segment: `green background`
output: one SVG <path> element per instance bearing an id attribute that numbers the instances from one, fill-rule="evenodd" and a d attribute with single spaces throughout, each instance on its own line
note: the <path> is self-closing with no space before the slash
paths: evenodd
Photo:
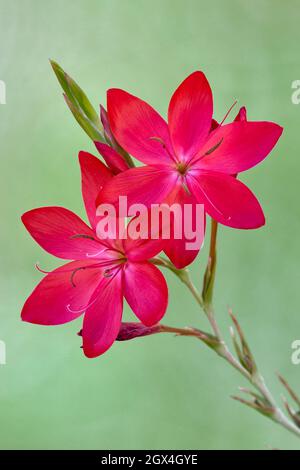
<path id="1" fill-rule="evenodd" d="M 197 69 L 205 71 L 214 91 L 215 117 L 220 119 L 235 99 L 247 106 L 250 119 L 273 120 L 284 126 L 285 132 L 274 152 L 263 164 L 242 176 L 259 198 L 266 214 L 267 226 L 257 231 L 243 232 L 222 227 L 219 236 L 219 261 L 216 290 L 216 307 L 222 327 L 228 332 L 227 306 L 231 305 L 246 331 L 260 365 L 279 399 L 281 390 L 273 373 L 279 369 L 300 392 L 300 366 L 291 365 L 291 342 L 300 338 L 299 239 L 300 228 L 299 211 L 299 127 L 300 107 L 291 103 L 291 82 L 300 78 L 299 47 L 300 2 L 275 0 L 214 1 L 186 0 L 11 0 L 0 0 L 0 78 L 7 84 L 7 104 L 0 107 L 1 187 L 1 218 L 0 337 L 7 345 L 7 365 L 0 367 L 0 447 L 4 449 L 28 448 L 133 449 L 238 449 L 299 448 L 299 441 L 266 419 L 230 399 L 244 381 L 200 342 L 193 339 L 159 335 L 115 345 L 107 354 L 93 361 L 83 357 L 77 332 L 82 320 L 56 328 L 47 328 L 21 323 L 19 316 L 23 302 L 41 276 L 33 267 L 38 260 L 46 270 L 61 263 L 43 252 L 30 238 L 20 222 L 20 215 L 31 208 L 46 205 L 63 205 L 84 216 L 80 192 L 77 154 L 80 149 L 94 152 L 93 145 L 72 117 L 63 100 L 59 86 L 49 65 L 48 58 L 56 59 L 83 87 L 96 107 L 105 101 L 106 88 L 118 86 L 144 98 L 165 115 L 171 92 L 188 74 Z M 178 280 L 167 274 L 170 287 L 170 304 L 164 323 L 180 326 L 189 325 L 207 328 L 205 319 Z M 208 244 L 191 269 L 199 286 Z"/>

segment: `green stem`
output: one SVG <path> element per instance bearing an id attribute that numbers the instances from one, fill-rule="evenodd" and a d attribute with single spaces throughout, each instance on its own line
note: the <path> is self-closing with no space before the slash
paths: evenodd
<path id="1" fill-rule="evenodd" d="M 186 285 L 199 305 L 206 315 L 214 334 L 213 338 L 217 341 L 212 343 L 203 339 L 209 335 L 202 332 L 194 328 L 178 328 L 161 325 L 162 332 L 168 332 L 177 334 L 183 336 L 192 336 L 197 337 L 205 343 L 237 371 L 260 393 L 262 398 L 265 402 L 269 411 L 265 415 L 295 435 L 300 437 L 300 429 L 283 412 L 276 402 L 267 386 L 263 377 L 259 372 L 251 373 L 241 364 L 231 352 L 218 325 L 215 315 L 212 303 L 212 294 L 214 285 L 216 260 L 217 222 L 212 219 L 208 266 L 206 272 L 209 278 L 203 281 L 208 283 L 209 289 L 208 301 L 204 301 L 201 294 L 194 284 L 187 269 L 178 269 L 167 259 L 160 257 L 156 257 L 151 260 L 153 264 L 169 269 Z M 264 409 L 259 407 L 255 402 L 248 402 L 240 398 L 239 401 L 257 410 L 264 415 Z"/>
<path id="2" fill-rule="evenodd" d="M 168 269 L 174 273 L 188 288 L 197 302 L 202 309 L 204 307 L 203 302 L 201 294 L 195 286 L 192 280 L 189 272 L 187 268 L 182 269 L 178 269 L 168 260 L 160 256 L 151 259 L 152 263 L 158 266 L 164 267 Z"/>

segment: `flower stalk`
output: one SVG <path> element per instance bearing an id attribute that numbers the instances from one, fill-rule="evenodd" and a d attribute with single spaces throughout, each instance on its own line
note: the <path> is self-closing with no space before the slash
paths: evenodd
<path id="1" fill-rule="evenodd" d="M 288 403 L 283 396 L 283 403 L 288 415 L 287 417 L 277 403 L 266 384 L 264 377 L 259 371 L 254 358 L 239 322 L 230 309 L 229 312 L 233 325 L 230 329 L 231 336 L 237 357 L 233 355 L 224 338 L 215 316 L 213 305 L 213 295 L 216 267 L 217 222 L 212 219 L 209 254 L 209 258 L 204 276 L 202 294 L 202 296 L 193 283 L 187 268 L 179 270 L 169 261 L 161 257 L 158 257 L 151 260 L 156 265 L 170 269 L 188 288 L 199 305 L 206 315 L 213 333 L 205 333 L 195 328 L 176 328 L 160 325 L 162 332 L 169 332 L 174 333 L 179 336 L 191 336 L 196 337 L 206 344 L 212 349 L 251 384 L 255 391 L 240 386 L 239 391 L 247 395 L 247 399 L 239 396 L 232 396 L 233 399 L 253 409 L 263 415 L 269 418 L 284 428 L 298 437 L 300 437 L 300 412 L 296 412 Z M 300 409 L 300 399 L 283 378 L 279 376 L 280 381 Z M 213 342 L 209 344 L 208 338 L 213 338 Z"/>
<path id="2" fill-rule="evenodd" d="M 204 304 L 208 310 L 212 303 L 215 276 L 217 256 L 216 251 L 216 247 L 217 233 L 218 223 L 212 219 L 211 222 L 211 233 L 209 254 L 208 261 L 203 281 L 202 296 Z"/>

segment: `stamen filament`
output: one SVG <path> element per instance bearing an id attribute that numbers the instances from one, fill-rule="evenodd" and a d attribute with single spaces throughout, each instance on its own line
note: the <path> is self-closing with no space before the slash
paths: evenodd
<path id="1" fill-rule="evenodd" d="M 160 137 L 155 136 L 151 137 L 148 139 L 156 141 L 161 144 L 164 150 L 166 150 L 166 151 L 171 159 L 172 159 L 172 161 L 176 163 L 177 160 L 176 159 L 169 150 L 166 145 L 164 141 Z"/>
<path id="2" fill-rule="evenodd" d="M 225 218 L 226 221 L 229 221 L 231 218 L 231 216 L 227 216 L 217 208 L 201 185 L 199 185 L 200 189 L 203 193 L 209 202 L 212 206 L 221 216 Z M 197 183 L 199 184 L 198 181 Z"/>
<path id="3" fill-rule="evenodd" d="M 105 260 L 107 261 L 100 262 L 93 265 L 83 266 L 72 270 L 72 273 L 70 277 L 70 281 L 73 287 L 76 287 L 76 285 L 74 281 L 74 278 L 77 272 L 88 269 L 100 268 L 113 265 L 117 262 L 119 261 L 117 260 Z"/>
<path id="4" fill-rule="evenodd" d="M 96 291 L 99 290 L 99 292 L 97 292 L 94 299 L 90 302 L 81 308 L 79 309 L 72 309 L 70 304 L 67 305 L 67 309 L 72 313 L 82 313 L 88 309 L 90 307 L 97 301 L 99 297 L 102 292 L 102 285 L 100 290 L 99 286 L 100 288 L 100 285 L 98 285 L 98 286 L 94 292 L 94 295 Z M 120 266 L 119 268 L 109 280 L 108 282 L 111 282 L 116 276 L 122 268 Z"/>
<path id="5" fill-rule="evenodd" d="M 194 160 L 193 162 L 193 158 L 190 162 L 190 165 L 195 165 L 195 164 L 206 156 L 212 154 L 222 143 L 224 139 L 222 137 L 219 142 L 212 147 L 208 150 L 202 155 Z"/>
<path id="6" fill-rule="evenodd" d="M 110 248 L 110 246 L 101 239 L 101 240 L 92 236 L 84 234 L 76 234 L 71 236 L 70 235 L 70 239 L 74 239 L 81 238 L 89 239 L 93 241 L 102 245 L 107 248 Z"/>
<path id="7" fill-rule="evenodd" d="M 237 103 L 237 101 L 236 99 L 229 109 L 225 115 L 223 119 L 219 125 L 220 126 L 222 125 L 229 115 L 230 113 Z"/>

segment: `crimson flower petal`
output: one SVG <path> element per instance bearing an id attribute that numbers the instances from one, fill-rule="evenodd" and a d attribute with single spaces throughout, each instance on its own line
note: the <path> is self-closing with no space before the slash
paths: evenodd
<path id="1" fill-rule="evenodd" d="M 81 169 L 82 194 L 87 214 L 92 227 L 96 228 L 96 199 L 101 189 L 112 177 L 112 173 L 98 158 L 87 152 L 81 151 L 79 154 L 79 161 Z"/>
<path id="2" fill-rule="evenodd" d="M 95 145 L 97 149 L 104 159 L 106 163 L 113 173 L 113 174 L 117 174 L 123 171 L 125 171 L 129 169 L 129 165 L 128 164 L 124 159 L 118 152 L 108 145 L 100 142 L 94 141 Z"/>
<path id="3" fill-rule="evenodd" d="M 100 193 L 97 199 L 97 205 L 111 203 L 109 204 L 117 205 L 119 201 L 119 196 L 127 196 L 127 203 L 128 207 L 134 204 L 143 204 L 147 207 L 162 202 L 172 189 L 178 179 L 178 175 L 168 169 L 161 167 L 144 166 L 144 167 L 133 168 L 117 175 L 108 183 Z"/>
<path id="4" fill-rule="evenodd" d="M 171 238 L 165 241 L 164 251 L 177 269 L 182 269 L 194 261 L 203 243 L 205 232 L 205 211 L 200 211 L 201 208 L 196 206 L 197 201 L 192 194 L 188 194 L 186 190 L 180 185 L 171 193 L 166 202 L 171 205 L 176 204 L 179 209 L 180 207 L 180 216 L 171 214 L 171 219 L 170 230 Z M 190 249 L 192 241 L 193 244 L 196 239 L 189 237 L 197 230 L 197 244 L 200 248 Z M 174 225 L 180 229 L 182 237 L 177 239 L 174 235 Z M 197 227 L 197 221 L 199 225 Z"/>
<path id="5" fill-rule="evenodd" d="M 235 174 L 249 169 L 256 165 L 266 157 L 276 144 L 283 131 L 282 127 L 272 122 L 258 122 L 242 120 L 218 127 L 210 136 L 205 145 L 200 152 L 203 155 L 215 147 L 215 149 L 195 163 L 195 167 L 207 170 L 218 171 L 230 174 Z"/>
<path id="6" fill-rule="evenodd" d="M 94 231 L 89 227 L 76 215 L 72 212 L 62 207 L 57 207 L 41 207 L 27 212 L 22 216 L 22 220 L 27 230 L 34 239 L 44 250 L 57 257 L 65 259 L 81 260 L 97 253 L 101 250 L 102 245 L 100 241 L 96 241 Z"/>
<path id="7" fill-rule="evenodd" d="M 43 325 L 57 325 L 66 323 L 73 320 L 82 314 L 92 295 L 100 281 L 100 271 L 98 267 L 94 269 L 93 266 L 98 262 L 86 260 L 84 261 L 77 261 L 68 263 L 47 274 L 35 288 L 24 304 L 21 315 L 22 319 L 27 322 Z"/>
<path id="8" fill-rule="evenodd" d="M 88 308 L 84 317 L 82 332 L 83 346 L 84 354 L 89 358 L 93 358 L 102 354 L 109 349 L 117 337 L 120 329 L 123 309 L 122 280 L 122 273 L 120 272 L 112 278 L 107 278 L 103 277 L 95 293 L 95 302 Z"/>
<path id="9" fill-rule="evenodd" d="M 151 326 L 159 322 L 164 315 L 168 304 L 168 291 L 167 284 L 164 277 L 157 267 L 149 262 L 144 262 L 140 263 L 127 263 L 124 275 L 124 295 L 129 305 L 135 314 L 144 325 Z"/>
<path id="10" fill-rule="evenodd" d="M 122 147 L 139 160 L 147 164 L 170 164 L 171 160 L 171 147 L 168 126 L 161 116 L 149 105 L 144 101 L 120 89 L 109 89 L 107 95 L 107 103 L 109 120 L 112 131 L 118 142 Z"/>
<path id="11" fill-rule="evenodd" d="M 187 179 L 187 183 L 190 190 L 199 203 L 204 203 L 205 209 L 210 216 L 220 223 L 234 228 L 247 229 L 253 229 L 264 225 L 265 221 L 264 215 L 261 207 L 258 201 L 249 188 L 232 176 L 220 173 L 215 173 L 211 172 L 207 173 L 199 171 L 199 172 L 194 171 L 192 175 Z"/>
<path id="12" fill-rule="evenodd" d="M 170 102 L 168 114 L 168 119 L 171 138 L 174 150 L 179 160 L 188 160 L 196 154 L 205 141 L 210 130 L 212 120 L 213 106 L 213 100 L 210 86 L 205 76 L 202 72 L 196 71 L 186 78 L 177 89 L 173 95 Z"/>

